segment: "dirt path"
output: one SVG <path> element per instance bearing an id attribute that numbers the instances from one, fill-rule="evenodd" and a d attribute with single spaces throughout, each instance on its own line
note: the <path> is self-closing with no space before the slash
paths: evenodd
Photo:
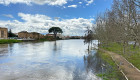
<path id="1" fill-rule="evenodd" d="M 125 58 L 118 54 L 108 51 L 102 49 L 98 49 L 105 52 L 111 55 L 112 59 L 117 63 L 119 67 L 126 76 L 128 79 L 129 80 L 140 80 L 140 71 L 136 69 L 133 65 L 130 65 L 132 64 L 128 62 Z"/>

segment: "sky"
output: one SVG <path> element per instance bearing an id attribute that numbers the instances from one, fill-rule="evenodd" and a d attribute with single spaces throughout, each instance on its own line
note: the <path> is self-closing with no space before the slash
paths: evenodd
<path id="1" fill-rule="evenodd" d="M 91 26 L 95 25 L 95 20 L 98 13 L 103 13 L 105 10 L 110 9 L 112 4 L 113 0 L 0 0 L 0 27 L 5 27 L 12 30 L 13 33 L 17 33 L 21 31 L 36 32 L 42 33 L 43 34 L 48 33 L 48 29 L 51 27 L 60 27 L 63 31 L 63 35 L 72 35 L 79 36 L 84 35 L 84 33 L 87 27 L 93 27 Z"/>

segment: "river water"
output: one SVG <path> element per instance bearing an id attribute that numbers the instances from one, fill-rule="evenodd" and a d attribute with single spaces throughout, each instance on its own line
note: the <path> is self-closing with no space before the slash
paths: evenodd
<path id="1" fill-rule="evenodd" d="M 93 50 L 89 52 L 87 50 L 88 45 L 84 45 L 83 40 L 58 40 L 60 41 L 44 42 L 28 42 L 9 44 L 0 44 L 0 80 L 99 80 L 101 79 L 95 75 L 99 72 L 101 72 L 101 67 L 102 61 L 98 58 L 96 54 L 96 50 Z"/>

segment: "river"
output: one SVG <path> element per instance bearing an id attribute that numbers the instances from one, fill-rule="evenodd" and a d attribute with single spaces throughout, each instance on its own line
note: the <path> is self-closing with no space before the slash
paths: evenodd
<path id="1" fill-rule="evenodd" d="M 95 75 L 99 72 L 101 72 L 101 66 L 102 62 L 100 58 L 98 58 L 96 54 L 96 50 L 91 50 L 89 53 L 87 50 L 88 46 L 84 44 L 83 40 L 60 40 L 58 41 L 54 41 L 48 42 L 50 41 L 42 42 L 27 42 L 8 44 L 0 44 L 0 80 L 99 80 L 101 79 Z"/>

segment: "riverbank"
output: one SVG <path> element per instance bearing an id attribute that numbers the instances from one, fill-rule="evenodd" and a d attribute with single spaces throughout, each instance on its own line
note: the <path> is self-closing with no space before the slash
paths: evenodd
<path id="1" fill-rule="evenodd" d="M 111 68 L 109 68 L 105 71 L 106 72 L 102 74 L 102 73 L 97 75 L 97 76 L 102 77 L 103 77 L 103 80 L 126 80 L 124 76 L 120 71 L 118 68 L 118 67 L 112 59 L 110 55 L 111 54 L 106 53 L 102 51 L 98 50 L 98 54 L 101 58 L 107 65 L 104 66 L 104 68 L 109 67 Z"/>
<path id="2" fill-rule="evenodd" d="M 103 49 L 99 48 L 99 50 L 104 52 L 110 55 L 111 56 L 113 61 L 115 61 L 115 62 L 118 66 L 118 67 L 126 78 L 128 80 L 140 80 L 140 72 L 130 63 L 122 56 L 116 53 L 115 53 L 108 51 L 107 51 Z"/>
<path id="3" fill-rule="evenodd" d="M 46 37 L 46 38 L 34 40 L 35 39 L 24 39 L 26 40 L 22 39 L 24 40 L 20 39 L 22 40 L 12 39 L 0 39 L 0 44 L 8 44 L 13 43 L 26 42 L 37 42 L 50 41 L 54 41 L 56 40 L 52 37 Z M 56 39 L 59 40 L 61 39 Z"/>
<path id="4" fill-rule="evenodd" d="M 121 50 L 122 49 L 120 45 L 119 47 L 119 44 L 112 44 L 105 46 L 105 45 L 101 47 L 101 45 L 98 50 L 99 50 L 105 53 L 110 55 L 113 61 L 115 61 L 115 63 L 116 63 L 118 67 L 126 78 L 128 80 L 140 80 L 140 71 L 128 61 L 125 59 L 126 58 L 121 55 L 123 54 L 120 50 L 119 52 L 121 53 L 117 53 L 111 52 L 114 50 L 115 51 L 117 50 L 115 49 L 120 49 Z M 140 62 L 138 61 L 136 60 L 136 62 Z M 132 47 L 132 45 L 129 46 Z M 111 51 L 109 51 L 109 50 L 113 50 Z M 128 53 L 127 54 L 128 56 Z"/>
<path id="5" fill-rule="evenodd" d="M 23 42 L 21 40 L 11 39 L 1 39 L 0 42 L 0 44 L 7 44 L 12 43 L 16 43 Z"/>
<path id="6" fill-rule="evenodd" d="M 127 49 L 126 47 L 126 52 L 124 55 L 123 50 L 123 45 L 115 43 L 110 43 L 112 44 L 109 44 L 105 46 L 106 45 L 101 46 L 101 48 L 106 50 L 109 51 L 116 53 L 123 56 L 123 57 L 131 63 L 136 67 L 139 69 L 140 69 L 140 50 L 138 46 L 135 47 L 137 48 L 133 48 L 133 45 L 128 45 Z"/>

